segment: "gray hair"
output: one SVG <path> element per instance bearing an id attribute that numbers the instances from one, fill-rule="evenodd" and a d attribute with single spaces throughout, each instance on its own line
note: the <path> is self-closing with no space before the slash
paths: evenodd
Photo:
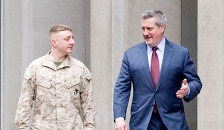
<path id="1" fill-rule="evenodd" d="M 145 12 L 141 15 L 141 19 L 145 20 L 151 18 L 155 18 L 156 20 L 155 24 L 158 26 L 165 25 L 167 24 L 167 19 L 165 15 L 162 11 L 155 9 L 151 9 L 153 10 L 149 10 Z"/>

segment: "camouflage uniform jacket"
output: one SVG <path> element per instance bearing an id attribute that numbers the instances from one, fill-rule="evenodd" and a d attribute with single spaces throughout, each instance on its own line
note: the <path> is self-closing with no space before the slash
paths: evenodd
<path id="1" fill-rule="evenodd" d="M 95 103 L 93 97 L 91 77 L 91 74 L 88 69 L 84 64 L 77 60 L 69 56 L 62 62 L 58 68 L 55 65 L 50 59 L 49 54 L 39 58 L 32 62 L 26 70 L 24 75 L 24 79 L 23 83 L 16 113 L 15 122 L 19 129 L 24 130 L 28 130 L 30 125 L 32 130 L 96 130 L 96 114 Z M 80 114 L 80 110 L 82 111 L 82 115 L 84 118 L 83 122 Z M 34 106 L 34 110 L 33 114 L 31 113 L 33 104 Z"/>

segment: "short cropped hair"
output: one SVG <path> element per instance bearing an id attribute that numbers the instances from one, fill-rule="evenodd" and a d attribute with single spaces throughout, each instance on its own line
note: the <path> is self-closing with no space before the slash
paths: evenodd
<path id="1" fill-rule="evenodd" d="M 59 24 L 53 27 L 49 30 L 49 37 L 51 38 L 52 35 L 62 31 L 67 31 L 65 30 L 72 32 L 72 29 L 69 27 L 63 24 Z"/>
<path id="2" fill-rule="evenodd" d="M 155 23 L 156 22 L 155 24 L 158 26 L 165 25 L 167 24 L 167 19 L 165 15 L 162 11 L 155 9 L 151 9 L 153 10 L 149 10 L 145 12 L 141 15 L 141 19 L 145 20 L 150 18 L 154 18 L 156 19 Z"/>

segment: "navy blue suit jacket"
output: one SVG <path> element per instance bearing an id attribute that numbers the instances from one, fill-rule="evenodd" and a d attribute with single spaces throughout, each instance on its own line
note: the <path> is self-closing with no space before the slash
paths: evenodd
<path id="1" fill-rule="evenodd" d="M 190 94 L 183 99 L 188 102 L 196 97 L 199 93 L 202 87 L 202 84 L 199 77 L 196 72 L 196 70 L 189 53 L 189 50 L 181 46 L 166 40 L 164 53 L 160 76 L 156 90 L 154 88 L 151 76 L 148 62 L 147 51 L 147 46 L 145 42 L 139 44 L 125 51 L 121 67 L 120 72 L 117 79 L 114 90 L 114 103 L 113 107 L 114 111 L 114 119 L 121 117 L 126 118 L 126 111 L 128 104 L 132 85 L 133 87 L 133 96 L 131 108 L 131 118 L 129 124 L 130 130 L 146 130 L 148 126 L 152 113 L 156 101 L 158 110 L 163 121 L 163 122 L 169 130 L 189 130 L 185 117 L 184 110 L 182 99 L 176 97 L 176 92 L 180 89 L 183 79 L 186 78 L 189 85 L 190 90 Z"/>

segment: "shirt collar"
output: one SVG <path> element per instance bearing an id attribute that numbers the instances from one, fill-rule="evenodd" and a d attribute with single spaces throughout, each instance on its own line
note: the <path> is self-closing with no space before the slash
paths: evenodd
<path id="1" fill-rule="evenodd" d="M 49 54 L 51 53 L 49 52 L 48 52 L 45 59 L 42 64 L 43 66 L 47 66 L 48 67 L 56 70 L 57 69 L 58 69 L 71 66 L 70 60 L 70 56 L 68 54 L 66 58 L 63 62 L 62 62 L 58 68 L 56 68 L 56 67 L 51 59 Z"/>
<path id="2" fill-rule="evenodd" d="M 166 42 L 165 37 L 163 37 L 163 38 L 159 44 L 157 45 L 159 52 L 160 50 L 163 54 L 165 47 L 165 40 Z M 147 49 L 148 53 L 152 51 L 152 48 L 151 47 L 147 45 Z"/>

